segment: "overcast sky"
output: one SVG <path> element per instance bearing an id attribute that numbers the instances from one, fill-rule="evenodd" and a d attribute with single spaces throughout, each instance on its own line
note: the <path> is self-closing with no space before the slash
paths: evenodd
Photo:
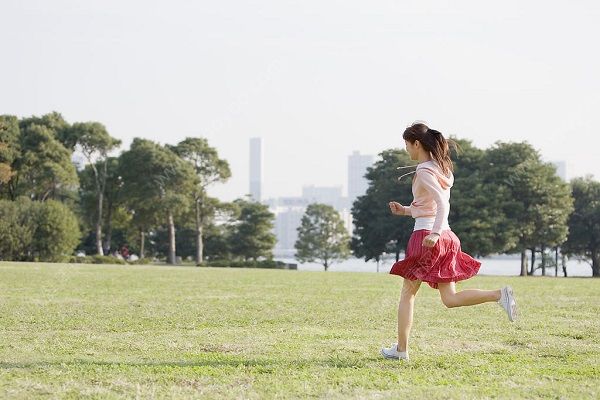
<path id="1" fill-rule="evenodd" d="M 112 135 L 123 140 L 126 148 L 135 136 L 172 144 L 188 136 L 204 136 L 231 163 L 233 178 L 211 192 L 227 201 L 248 193 L 248 138 L 262 136 L 264 155 L 264 197 L 300 195 L 302 185 L 345 185 L 348 156 L 354 150 L 373 155 L 389 148 L 403 146 L 401 134 L 406 125 L 416 119 L 425 120 L 442 133 L 472 140 L 477 146 L 487 147 L 498 141 L 528 141 L 541 151 L 545 161 L 566 160 L 568 178 L 591 173 L 600 178 L 600 51 L 600 3 L 596 1 L 387 1 L 324 0 L 312 1 L 202 1 L 54 0 L 50 1 L 0 0 L 0 51 L 0 114 L 37 115 L 56 110 L 70 122 L 94 120 L 104 123 Z"/>

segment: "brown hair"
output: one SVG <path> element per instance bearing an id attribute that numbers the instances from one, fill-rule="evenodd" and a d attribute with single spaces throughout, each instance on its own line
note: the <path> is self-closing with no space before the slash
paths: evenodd
<path id="1" fill-rule="evenodd" d="M 453 170 L 453 164 L 450 155 L 450 147 L 452 147 L 458 151 L 458 146 L 456 142 L 450 139 L 444 138 L 441 132 L 431 129 L 423 123 L 417 122 L 406 128 L 403 134 L 403 139 L 413 143 L 418 140 L 426 151 L 430 153 L 431 157 L 436 161 L 446 176 L 448 176 Z"/>

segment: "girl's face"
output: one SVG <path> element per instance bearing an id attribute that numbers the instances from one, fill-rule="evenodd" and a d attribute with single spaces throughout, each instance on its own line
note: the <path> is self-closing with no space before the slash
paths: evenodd
<path id="1" fill-rule="evenodd" d="M 405 140 L 405 145 L 406 149 L 410 156 L 411 160 L 418 160 L 418 155 L 419 151 L 418 146 L 419 148 L 418 141 L 416 141 L 413 143 L 407 140 Z"/>

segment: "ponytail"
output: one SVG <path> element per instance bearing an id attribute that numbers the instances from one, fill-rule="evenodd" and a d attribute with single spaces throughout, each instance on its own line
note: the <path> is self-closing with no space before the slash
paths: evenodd
<path id="1" fill-rule="evenodd" d="M 454 140 L 444 138 L 441 132 L 431 129 L 424 124 L 419 122 L 410 126 L 404 131 L 403 136 L 404 139 L 412 143 L 418 140 L 426 151 L 430 153 L 431 157 L 435 160 L 440 167 L 443 173 L 448 177 L 453 170 L 453 164 L 450 155 L 450 149 L 451 147 L 457 151 L 459 150 L 459 146 Z"/>

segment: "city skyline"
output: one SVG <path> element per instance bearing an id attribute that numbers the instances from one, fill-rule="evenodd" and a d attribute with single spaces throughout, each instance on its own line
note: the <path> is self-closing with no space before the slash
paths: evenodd
<path id="1" fill-rule="evenodd" d="M 302 187 L 302 192 L 300 196 L 268 198 L 263 201 L 275 215 L 273 230 L 277 240 L 274 251 L 275 257 L 293 257 L 295 250 L 295 245 L 298 235 L 297 230 L 308 205 L 312 203 L 318 203 L 332 206 L 339 214 L 349 235 L 353 234 L 353 221 L 351 211 L 352 205 L 358 196 L 365 194 L 368 184 L 365 174 L 374 161 L 374 156 L 362 154 L 354 150 L 347 158 L 347 176 L 348 190 L 344 196 L 343 185 L 324 186 L 306 185 Z"/>

